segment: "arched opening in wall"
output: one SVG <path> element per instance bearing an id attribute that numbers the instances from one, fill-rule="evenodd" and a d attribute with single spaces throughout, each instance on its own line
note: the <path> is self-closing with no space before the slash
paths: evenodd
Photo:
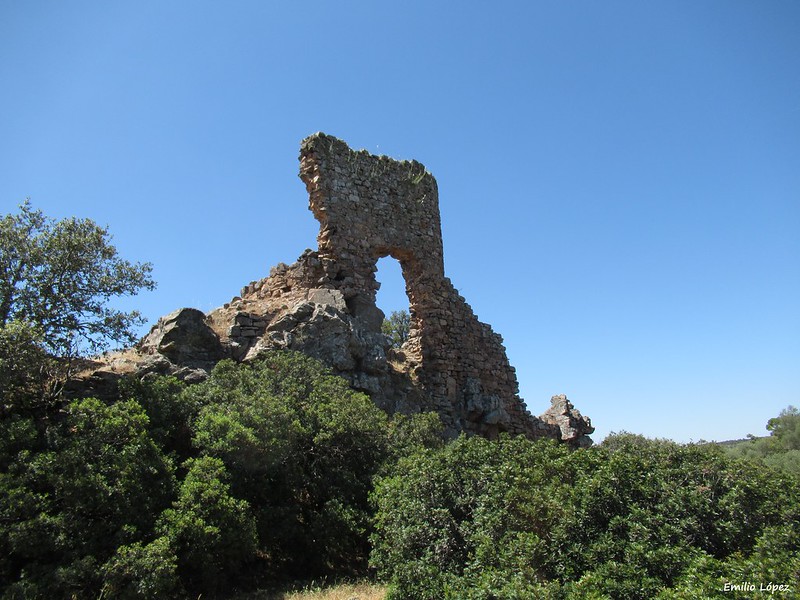
<path id="1" fill-rule="evenodd" d="M 399 349 L 408 337 L 410 322 L 410 310 L 409 299 L 406 293 L 406 286 L 399 261 L 391 256 L 386 256 L 377 261 L 376 279 L 380 285 L 376 297 L 376 305 L 386 314 L 382 330 L 390 337 L 393 348 Z"/>

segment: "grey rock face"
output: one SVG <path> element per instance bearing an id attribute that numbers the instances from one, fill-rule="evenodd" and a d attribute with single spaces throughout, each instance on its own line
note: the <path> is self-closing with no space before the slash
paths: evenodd
<path id="1" fill-rule="evenodd" d="M 171 363 L 182 367 L 207 368 L 226 357 L 227 353 L 218 336 L 206 321 L 206 315 L 197 309 L 183 308 L 161 318 L 140 343 L 139 350 L 145 354 L 158 354 L 168 359 Z"/>
<path id="2" fill-rule="evenodd" d="M 544 422 L 559 427 L 560 437 L 563 441 L 582 447 L 592 445 L 588 435 L 594 432 L 594 428 L 591 424 L 591 420 L 587 417 L 582 416 L 565 395 L 556 395 L 551 398 L 551 407 L 538 418 Z"/>

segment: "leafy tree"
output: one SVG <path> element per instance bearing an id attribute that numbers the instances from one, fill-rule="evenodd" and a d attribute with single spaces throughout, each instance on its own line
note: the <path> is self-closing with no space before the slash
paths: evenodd
<path id="1" fill-rule="evenodd" d="M 108 230 L 87 219 L 70 218 L 56 221 L 33 209 L 29 201 L 24 201 L 18 214 L 8 214 L 0 219 L 0 328 L 4 329 L 14 323 L 27 323 L 36 328 L 36 344 L 53 356 L 60 358 L 68 371 L 72 360 L 79 355 L 98 352 L 113 343 L 132 342 L 134 338 L 133 328 L 143 322 L 138 311 L 125 312 L 108 307 L 108 301 L 115 297 L 135 294 L 142 289 L 153 289 L 155 285 L 150 275 L 152 268 L 149 263 L 132 263 L 119 257 Z"/>
<path id="2" fill-rule="evenodd" d="M 767 424 L 767 430 L 771 431 L 771 436 L 777 440 L 780 447 L 784 450 L 800 450 L 800 410 L 791 405 L 781 411 L 778 417 L 769 420 Z"/>
<path id="3" fill-rule="evenodd" d="M 778 416 L 769 420 L 767 426 L 771 436 L 758 438 L 752 435 L 749 440 L 724 446 L 727 452 L 733 456 L 749 459 L 800 476 L 800 411 L 795 407 L 791 405 L 781 411 Z"/>
<path id="4" fill-rule="evenodd" d="M 47 392 L 46 384 L 57 370 L 57 365 L 43 348 L 41 331 L 35 325 L 20 321 L 12 321 L 0 328 L 0 419 L 15 408 L 28 410 L 32 409 Z"/>
<path id="5" fill-rule="evenodd" d="M 392 347 L 398 349 L 407 341 L 410 330 L 410 315 L 406 310 L 393 311 L 388 319 L 384 319 L 382 326 L 382 333 L 388 337 Z"/>

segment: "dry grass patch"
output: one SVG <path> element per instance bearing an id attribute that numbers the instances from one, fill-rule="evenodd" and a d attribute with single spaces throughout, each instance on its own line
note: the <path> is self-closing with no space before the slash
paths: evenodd
<path id="1" fill-rule="evenodd" d="M 387 586 L 368 583 L 353 583 L 333 585 L 329 587 L 317 586 L 310 586 L 302 590 L 285 592 L 258 592 L 251 595 L 242 596 L 237 600 L 384 600 L 387 593 Z"/>
<path id="2" fill-rule="evenodd" d="M 292 592 L 285 595 L 282 600 L 384 600 L 388 589 L 384 586 L 366 583 L 359 584 L 344 584 L 324 589 L 316 589 L 304 591 Z"/>

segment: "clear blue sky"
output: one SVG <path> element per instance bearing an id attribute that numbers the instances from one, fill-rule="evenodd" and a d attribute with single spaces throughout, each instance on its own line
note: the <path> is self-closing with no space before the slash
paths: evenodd
<path id="1" fill-rule="evenodd" d="M 298 141 L 319 129 L 342 138 L 353 147 L 423 162 L 439 182 L 447 274 L 481 318 L 503 336 L 525 400 L 534 414 L 547 408 L 551 394 L 566 393 L 597 426 L 596 440 L 620 429 L 683 441 L 763 434 L 765 421 L 800 398 L 800 2 L 793 0 L 494 2 L 156 2 L 0 1 L 0 214 L 10 213 L 26 197 L 53 217 L 85 216 L 109 226 L 124 257 L 153 262 L 159 288 L 124 305 L 139 307 L 152 322 L 181 305 L 212 310 L 279 262 L 293 262 L 306 247 L 315 248 L 317 227 L 297 172 Z M 407 306 L 398 270 L 381 263 L 379 278 L 386 281 L 379 301 L 386 311 Z"/>

